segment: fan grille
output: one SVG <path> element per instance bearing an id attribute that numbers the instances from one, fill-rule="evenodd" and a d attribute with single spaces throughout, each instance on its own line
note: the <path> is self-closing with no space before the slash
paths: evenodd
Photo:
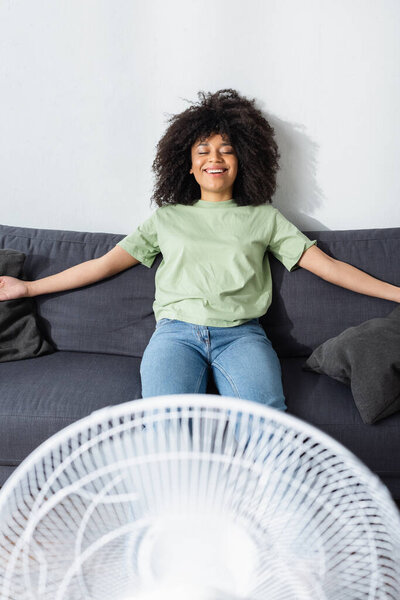
<path id="1" fill-rule="evenodd" d="M 400 518 L 386 488 L 360 461 L 331 438 L 294 417 L 259 405 L 221 396 L 179 395 L 135 401 L 99 411 L 47 439 L 17 470 L 0 493 L 0 599 L 89 600 L 144 598 L 165 598 L 168 588 L 175 598 L 188 597 L 188 588 L 208 599 L 227 598 L 312 600 L 398 599 L 400 595 Z"/>

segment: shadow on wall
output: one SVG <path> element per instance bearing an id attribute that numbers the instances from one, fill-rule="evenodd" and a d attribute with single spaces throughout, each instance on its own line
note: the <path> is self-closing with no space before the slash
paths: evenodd
<path id="1" fill-rule="evenodd" d="M 319 147 L 305 132 L 305 126 L 286 122 L 274 116 L 267 115 L 264 113 L 273 128 L 274 128 L 281 158 L 277 181 L 277 189 L 273 203 L 282 213 L 287 218 L 303 231 L 315 231 L 328 230 L 329 228 L 312 216 L 323 203 L 324 196 L 322 190 L 317 183 L 317 159 Z"/>

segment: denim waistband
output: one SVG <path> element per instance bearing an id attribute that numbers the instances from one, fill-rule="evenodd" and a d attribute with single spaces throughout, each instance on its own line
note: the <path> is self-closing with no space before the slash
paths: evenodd
<path id="1" fill-rule="evenodd" d="M 216 326 L 212 326 L 202 325 L 194 323 L 184 321 L 177 319 L 163 318 L 156 322 L 156 328 L 157 328 L 164 323 L 170 323 L 174 322 L 179 323 L 185 325 L 193 326 L 208 327 L 218 327 Z M 258 317 L 250 319 L 244 323 L 240 324 L 242 325 L 255 324 L 259 324 L 259 318 Z M 236 326 L 231 326 L 234 327 L 238 327 Z M 223 327 L 224 329 L 227 327 Z"/>

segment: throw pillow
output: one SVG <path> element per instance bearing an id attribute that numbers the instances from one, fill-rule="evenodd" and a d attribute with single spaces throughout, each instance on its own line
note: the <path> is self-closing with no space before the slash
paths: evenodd
<path id="1" fill-rule="evenodd" d="M 372 424 L 400 409 L 400 305 L 386 317 L 371 319 L 355 327 L 349 328 L 336 337 L 328 340 L 315 349 L 304 365 L 303 369 L 325 374 L 343 383 L 350 385 L 357 408 L 364 423 Z"/>
<path id="2" fill-rule="evenodd" d="M 10 361 L 31 358 L 54 352 L 53 347 L 40 335 L 35 316 L 35 304 L 31 298 L 20 298 L 22 299 L 0 301 L 0 362 Z M 0 274 L 23 279 L 23 266 L 25 259 L 25 254 L 11 249 L 2 249 L 0 253 Z"/>

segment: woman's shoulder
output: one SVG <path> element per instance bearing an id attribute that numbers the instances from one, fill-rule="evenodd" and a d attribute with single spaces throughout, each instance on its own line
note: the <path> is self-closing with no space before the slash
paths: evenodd
<path id="1" fill-rule="evenodd" d="M 255 208 L 259 210 L 268 214 L 269 213 L 273 214 L 274 213 L 278 211 L 279 210 L 270 203 L 264 203 L 266 204 L 257 205 L 253 208 Z"/>
<path id="2" fill-rule="evenodd" d="M 252 205 L 248 206 L 250 212 L 255 219 L 259 219 L 261 224 L 261 222 L 269 221 L 269 222 L 273 221 L 281 214 L 277 208 L 273 206 L 269 203 L 257 205 Z"/>
<path id="3" fill-rule="evenodd" d="M 177 211 L 186 206 L 186 205 L 181 204 L 177 203 L 179 204 L 165 204 L 157 208 L 155 212 L 158 215 L 162 215 L 172 213 Z"/>

